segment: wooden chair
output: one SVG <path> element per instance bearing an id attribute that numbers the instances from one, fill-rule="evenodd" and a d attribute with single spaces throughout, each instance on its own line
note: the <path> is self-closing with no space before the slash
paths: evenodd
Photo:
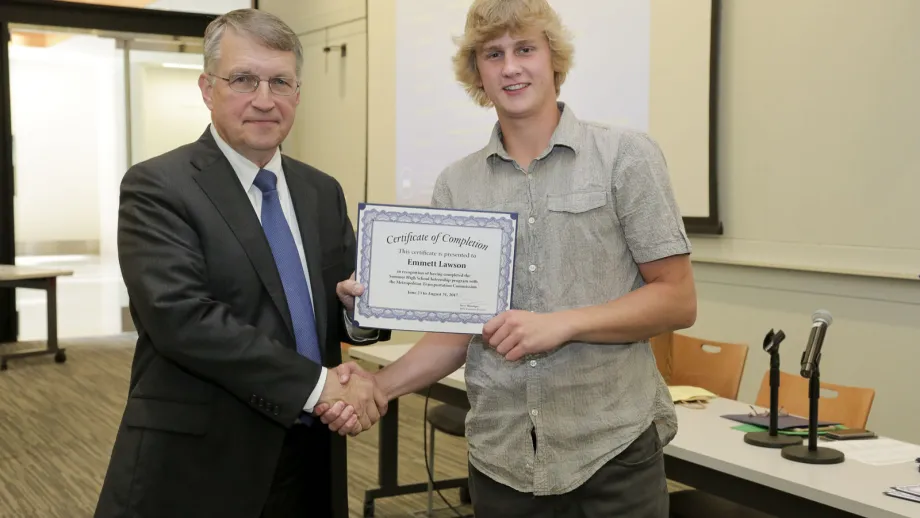
<path id="1" fill-rule="evenodd" d="M 874 389 L 833 384 L 821 381 L 821 393 L 819 404 L 819 419 L 838 422 L 849 428 L 863 429 L 866 425 L 876 393 Z M 809 409 L 809 401 L 808 392 L 809 380 L 798 375 L 780 371 L 778 407 L 793 416 L 808 417 Z M 765 373 L 754 405 L 763 408 L 770 408 L 769 370 Z"/>
<path id="2" fill-rule="evenodd" d="M 654 337 L 650 340 L 659 370 L 668 385 L 687 385 L 703 388 L 721 397 L 736 400 L 749 348 L 746 344 L 711 341 L 676 333 L 667 333 Z"/>
<path id="3" fill-rule="evenodd" d="M 650 342 L 654 355 L 658 369 L 666 383 L 669 384 L 671 364 L 671 346 L 673 339 L 673 332 L 668 332 L 651 338 Z"/>

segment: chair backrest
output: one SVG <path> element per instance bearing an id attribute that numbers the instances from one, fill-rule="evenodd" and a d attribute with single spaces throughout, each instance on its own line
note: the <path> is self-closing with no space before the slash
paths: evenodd
<path id="1" fill-rule="evenodd" d="M 670 385 L 671 367 L 671 348 L 673 333 L 669 332 L 651 338 L 650 342 L 654 355 L 658 369 L 666 383 Z"/>
<path id="2" fill-rule="evenodd" d="M 650 340 L 659 370 L 668 385 L 687 385 L 703 388 L 723 398 L 737 399 L 739 389 L 749 347 L 745 344 L 711 341 L 676 333 L 667 333 L 655 337 Z"/>
<path id="3" fill-rule="evenodd" d="M 818 403 L 819 407 L 818 419 L 838 422 L 849 428 L 862 429 L 866 426 L 873 402 L 875 393 L 874 389 L 833 384 L 821 381 L 821 395 Z M 780 371 L 780 379 L 778 407 L 791 415 L 808 418 L 809 408 L 809 399 L 808 392 L 809 380 L 798 375 Z M 764 375 L 755 403 L 758 407 L 769 409 L 770 402 L 769 369 Z"/>

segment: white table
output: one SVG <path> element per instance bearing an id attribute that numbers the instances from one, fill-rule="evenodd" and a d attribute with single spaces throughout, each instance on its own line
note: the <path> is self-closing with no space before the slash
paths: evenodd
<path id="1" fill-rule="evenodd" d="M 666 466 L 668 478 L 778 516 L 862 516 L 872 518 L 889 518 L 920 517 L 920 504 L 887 496 L 882 493 L 891 486 L 920 483 L 917 463 L 913 462 L 886 466 L 875 466 L 852 460 L 833 465 L 812 465 L 793 462 L 782 458 L 779 450 L 756 447 L 743 442 L 743 433 L 730 428 L 739 424 L 721 417 L 726 414 L 748 413 L 750 409 L 747 404 L 725 399 L 715 399 L 702 410 L 678 406 L 679 432 L 673 441 L 665 447 Z M 389 365 L 411 348 L 412 344 L 377 345 L 349 348 L 350 357 L 380 366 Z M 395 430 L 388 430 L 385 439 L 384 423 L 390 416 L 389 412 L 381 421 L 380 463 L 381 488 L 395 486 L 396 470 L 388 465 L 396 463 Z M 457 398 L 465 398 L 465 383 L 462 368 L 432 387 L 431 398 L 468 407 Z M 819 446 L 833 446 L 823 440 Z"/>
<path id="2" fill-rule="evenodd" d="M 57 278 L 61 276 L 69 276 L 74 273 L 69 270 L 52 269 L 16 266 L 17 265 L 0 264 L 0 288 L 21 288 L 38 289 L 47 291 L 47 339 L 45 348 L 22 351 L 0 355 L 0 371 L 7 370 L 8 366 L 8 360 L 32 356 L 54 354 L 54 362 L 61 363 L 66 362 L 66 351 L 58 346 L 57 319 Z"/>

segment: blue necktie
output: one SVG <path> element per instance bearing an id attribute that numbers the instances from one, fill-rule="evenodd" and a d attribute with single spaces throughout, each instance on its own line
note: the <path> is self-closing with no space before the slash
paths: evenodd
<path id="1" fill-rule="evenodd" d="M 290 228 L 282 210 L 277 189 L 277 176 L 271 171 L 260 169 L 253 183 L 263 194 L 261 213 L 261 222 L 279 272 L 293 325 L 297 352 L 321 365 L 321 358 L 312 303 L 304 269 Z"/>

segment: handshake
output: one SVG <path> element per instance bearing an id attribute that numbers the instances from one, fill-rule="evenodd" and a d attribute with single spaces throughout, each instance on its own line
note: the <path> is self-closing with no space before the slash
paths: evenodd
<path id="1" fill-rule="evenodd" d="M 354 436 L 371 428 L 386 412 L 389 399 L 378 386 L 374 375 L 364 370 L 352 361 L 328 370 L 324 388 L 312 413 L 332 430 L 340 434 Z"/>

